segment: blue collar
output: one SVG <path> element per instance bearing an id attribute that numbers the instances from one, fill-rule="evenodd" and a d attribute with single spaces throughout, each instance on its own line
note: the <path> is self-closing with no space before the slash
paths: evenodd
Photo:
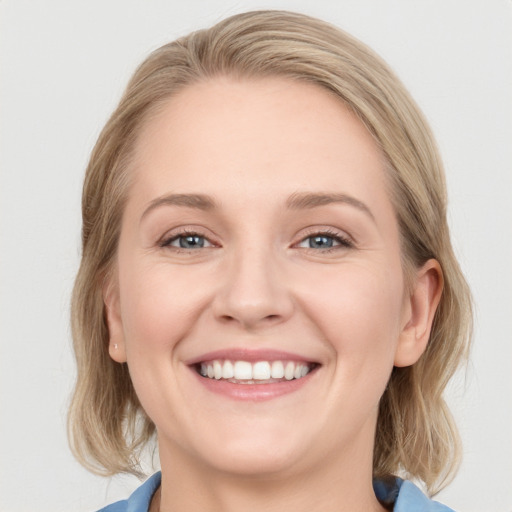
<path id="1" fill-rule="evenodd" d="M 416 485 L 409 481 L 394 477 L 387 479 L 373 481 L 373 486 L 377 499 L 385 506 L 393 506 L 393 512 L 454 512 L 453 510 L 438 502 L 429 499 Z"/>
<path id="2" fill-rule="evenodd" d="M 393 512 L 454 512 L 453 510 L 437 502 L 431 500 L 425 496 L 419 488 L 409 481 L 393 477 L 392 478 L 380 480 L 374 480 L 373 486 L 376 496 L 384 506 L 392 507 Z M 154 494 L 160 485 L 161 481 L 161 473 L 157 472 L 135 490 L 127 500 L 120 501 L 103 508 L 99 512 L 148 512 L 151 500 Z"/>

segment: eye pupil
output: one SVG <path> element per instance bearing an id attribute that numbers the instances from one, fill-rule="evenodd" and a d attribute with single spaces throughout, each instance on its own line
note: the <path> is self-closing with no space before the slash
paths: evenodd
<path id="1" fill-rule="evenodd" d="M 326 236 L 322 235 L 320 235 L 316 236 L 310 237 L 309 243 L 309 247 L 312 248 L 329 248 L 333 247 L 333 238 L 331 237 Z"/>
<path id="2" fill-rule="evenodd" d="M 195 235 L 186 235 L 188 236 L 183 236 L 179 238 L 179 244 L 180 248 L 188 249 L 193 248 L 198 248 L 204 247 L 205 242 L 204 237 L 199 236 Z"/>

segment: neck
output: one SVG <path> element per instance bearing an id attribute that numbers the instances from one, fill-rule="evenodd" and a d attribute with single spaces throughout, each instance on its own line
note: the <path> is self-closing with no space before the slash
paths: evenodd
<path id="1" fill-rule="evenodd" d="M 215 511 L 232 512 L 242 510 L 246 512 L 281 512 L 291 510 L 295 512 L 309 512 L 316 509 L 325 512 L 381 512 L 385 510 L 376 499 L 372 486 L 372 458 L 370 453 L 365 456 L 353 449 L 343 455 L 343 464 L 339 459 L 323 458 L 314 467 L 310 466 L 306 469 L 295 468 L 270 474 L 241 475 L 219 471 L 215 468 L 207 467 L 190 457 L 181 457 L 178 450 L 166 450 L 160 442 L 160 452 L 162 467 L 162 480 L 161 493 L 158 497 L 159 512 L 211 512 Z"/>

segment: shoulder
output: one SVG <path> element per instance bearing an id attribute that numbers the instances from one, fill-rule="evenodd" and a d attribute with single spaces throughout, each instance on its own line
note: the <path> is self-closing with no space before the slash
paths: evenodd
<path id="1" fill-rule="evenodd" d="M 454 512 L 452 509 L 436 501 L 430 499 L 415 485 L 410 481 L 394 478 L 383 480 L 374 480 L 374 488 L 377 498 L 385 505 L 394 505 L 393 512 Z"/>
<path id="2" fill-rule="evenodd" d="M 148 512 L 151 499 L 161 483 L 161 474 L 159 471 L 147 480 L 133 492 L 127 500 L 122 500 L 109 505 L 99 510 L 98 512 Z"/>

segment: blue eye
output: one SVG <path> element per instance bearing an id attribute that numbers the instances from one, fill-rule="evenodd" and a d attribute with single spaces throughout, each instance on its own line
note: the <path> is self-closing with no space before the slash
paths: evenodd
<path id="1" fill-rule="evenodd" d="M 310 249 L 325 250 L 329 250 L 334 249 L 338 247 L 352 247 L 352 243 L 347 239 L 337 234 L 319 233 L 307 237 L 302 240 L 298 245 L 298 247 Z"/>
<path id="2" fill-rule="evenodd" d="M 181 236 L 177 239 L 180 248 L 192 249 L 204 247 L 205 241 L 204 237 L 202 237 L 195 235 L 189 235 L 185 236 Z"/>
<path id="3" fill-rule="evenodd" d="M 205 237 L 195 233 L 188 233 L 175 236 L 165 241 L 160 245 L 163 247 L 170 247 L 188 250 L 200 249 L 206 247 L 211 247 L 212 245 Z"/>
<path id="4" fill-rule="evenodd" d="M 331 248 L 334 246 L 335 242 L 334 238 L 329 236 L 321 235 L 316 236 L 308 237 L 309 248 L 320 249 Z"/>

